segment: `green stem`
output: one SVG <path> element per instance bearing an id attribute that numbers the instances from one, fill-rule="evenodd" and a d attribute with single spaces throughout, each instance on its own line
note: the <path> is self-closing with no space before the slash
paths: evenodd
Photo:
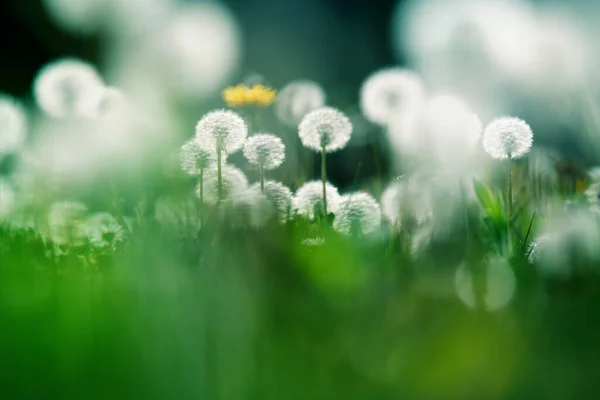
<path id="1" fill-rule="evenodd" d="M 507 236 L 509 249 L 511 245 L 511 228 L 513 213 L 513 195 L 512 172 L 512 158 L 509 154 L 508 161 L 508 207 L 507 230 Z"/>
<path id="2" fill-rule="evenodd" d="M 321 170 L 322 187 L 323 195 L 323 203 L 325 218 L 327 215 L 327 205 L 326 184 L 326 152 L 325 145 L 322 145 L 321 151 L 322 149 Z"/>
<path id="3" fill-rule="evenodd" d="M 203 182 L 204 168 L 200 168 L 199 183 L 200 188 L 199 191 L 200 202 L 199 207 L 199 211 L 200 225 L 202 228 L 203 224 L 203 220 L 204 221 L 203 217 L 204 201 L 203 202 L 204 193 Z"/>
<path id="4" fill-rule="evenodd" d="M 259 168 L 260 174 L 260 185 L 261 193 L 264 193 L 264 166 L 261 164 Z"/>
<path id="5" fill-rule="evenodd" d="M 221 146 L 217 146 L 217 164 L 218 186 L 218 199 L 219 203 L 222 200 L 223 196 L 222 173 L 222 159 L 221 155 L 222 151 Z"/>

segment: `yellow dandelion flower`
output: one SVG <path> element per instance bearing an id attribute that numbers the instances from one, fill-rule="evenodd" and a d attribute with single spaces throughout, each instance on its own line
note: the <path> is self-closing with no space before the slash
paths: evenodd
<path id="1" fill-rule="evenodd" d="M 276 91 L 269 87 L 260 84 L 256 84 L 250 87 L 241 84 L 239 85 L 226 88 L 222 93 L 222 97 L 229 107 L 241 107 L 255 105 L 261 107 L 269 107 L 276 99 Z"/>
<path id="2" fill-rule="evenodd" d="M 263 107 L 267 107 L 274 103 L 276 99 L 277 95 L 275 90 L 269 87 L 259 84 L 255 84 L 250 90 L 250 96 L 252 99 L 252 103 L 258 106 Z"/>
<path id="3" fill-rule="evenodd" d="M 249 88 L 243 85 L 236 85 L 238 86 L 227 87 L 222 93 L 222 97 L 229 107 L 241 107 L 247 105 L 249 102 Z"/>

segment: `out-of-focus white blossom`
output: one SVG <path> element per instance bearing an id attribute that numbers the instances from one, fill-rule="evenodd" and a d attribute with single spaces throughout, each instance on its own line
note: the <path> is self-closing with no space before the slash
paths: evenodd
<path id="1" fill-rule="evenodd" d="M 17 101 L 6 95 L 0 94 L 0 156 L 18 150 L 23 144 L 26 138 L 27 132 L 27 121 L 25 113 L 22 106 Z"/>
<path id="2" fill-rule="evenodd" d="M 226 201 L 231 201 L 234 193 L 247 187 L 248 185 L 248 181 L 244 173 L 239 169 L 230 165 L 223 165 L 222 170 L 223 200 Z M 203 199 L 205 203 L 212 205 L 216 204 L 219 201 L 217 167 L 213 167 L 206 171 L 203 181 Z M 200 191 L 199 186 L 196 190 L 196 194 L 199 195 Z"/>
<path id="3" fill-rule="evenodd" d="M 41 110 L 50 116 L 58 118 L 67 117 L 87 117 L 93 115 L 94 107 L 98 104 L 98 100 L 103 91 L 104 85 L 95 68 L 88 63 L 75 59 L 61 59 L 45 65 L 38 73 L 34 82 L 34 93 L 36 101 Z"/>
<path id="4" fill-rule="evenodd" d="M 52 203 L 48 215 L 48 231 L 50 239 L 56 244 L 61 245 L 72 245 L 76 246 L 84 244 L 87 236 L 85 221 L 87 211 L 87 207 L 82 203 L 70 201 Z"/>
<path id="5" fill-rule="evenodd" d="M 314 82 L 310 81 L 294 81 L 285 86 L 279 93 L 277 98 L 276 109 L 277 115 L 281 122 L 287 125 L 296 127 L 308 113 L 325 106 L 326 96 L 324 91 L 321 86 Z"/>
<path id="6" fill-rule="evenodd" d="M 108 2 L 107 0 L 43 0 L 44 5 L 51 18 L 59 25 L 66 30 L 77 33 L 89 33 L 94 32 L 102 26 L 105 19 Z"/>
<path id="7" fill-rule="evenodd" d="M 292 209 L 292 192 L 288 187 L 279 182 L 273 181 L 264 181 L 264 194 L 273 206 L 278 220 L 283 223 L 289 220 Z M 256 183 L 251 187 L 260 189 L 260 183 Z"/>
<path id="8" fill-rule="evenodd" d="M 326 152 L 333 152 L 342 149 L 350 139 L 352 132 L 352 126 L 347 116 L 339 110 L 328 107 L 324 107 L 311 112 L 305 116 L 299 126 L 299 136 L 303 145 L 308 148 L 321 153 L 323 146 Z"/>
<path id="9" fill-rule="evenodd" d="M 248 132 L 247 126 L 243 118 L 233 111 L 227 110 L 218 110 L 207 113 L 196 125 L 196 139 L 201 147 L 212 152 L 219 150 L 225 151 L 227 154 L 231 154 L 241 149 L 246 139 Z"/>
<path id="10" fill-rule="evenodd" d="M 551 217 L 544 221 L 539 231 L 539 235 L 533 241 L 530 250 L 530 261 L 534 263 L 543 274 L 556 277 L 568 277 L 574 273 L 591 272 L 579 270 L 582 266 L 589 267 L 600 265 L 600 248 L 598 244 L 600 240 L 600 232 L 598 222 L 593 212 L 583 209 L 568 209 L 555 216 Z"/>
<path id="11" fill-rule="evenodd" d="M 4 221 L 10 217 L 14 210 L 16 205 L 16 196 L 14 191 L 10 184 L 4 180 L 0 180 L 0 221 Z"/>
<path id="12" fill-rule="evenodd" d="M 237 67 L 241 56 L 241 37 L 238 25 L 233 15 L 225 6 L 217 2 L 204 2 L 178 7 L 176 11 L 170 14 L 168 20 L 157 30 L 152 38 L 148 58 L 155 63 L 154 67 L 164 83 L 179 97 L 191 99 L 204 98 L 211 95 L 222 87 Z"/>
<path id="13" fill-rule="evenodd" d="M 360 101 L 363 113 L 369 121 L 386 126 L 391 116 L 396 115 L 406 115 L 406 113 L 414 112 L 419 106 L 423 99 L 424 93 L 424 86 L 419 76 L 414 72 L 400 68 L 388 68 L 379 71 L 373 74 L 362 84 Z"/>
<path id="14" fill-rule="evenodd" d="M 297 190 L 292 201 L 293 209 L 300 215 L 304 215 L 311 219 L 315 218 L 315 211 L 319 213 L 319 207 L 323 207 L 323 196 L 322 181 L 312 181 L 306 183 Z M 327 211 L 334 214 L 338 211 L 341 198 L 337 189 L 337 188 L 329 183 L 326 183 Z"/>
<path id="15" fill-rule="evenodd" d="M 113 248 L 118 243 L 124 241 L 125 233 L 124 227 L 120 225 L 112 214 L 105 212 L 101 212 L 93 215 L 86 219 L 84 223 L 84 227 L 89 241 L 94 247 L 101 248 Z"/>
<path id="16" fill-rule="evenodd" d="M 492 157 L 498 159 L 503 159 L 510 158 L 514 159 L 519 158 L 528 153 L 531 148 L 533 141 L 533 132 L 527 123 L 520 119 L 512 117 L 502 117 L 491 122 L 486 128 L 483 137 L 482 143 L 485 150 Z"/>
<path id="17" fill-rule="evenodd" d="M 361 192 L 344 195 L 340 200 L 340 204 L 333 223 L 333 228 L 340 233 L 347 235 L 354 234 L 359 234 L 366 235 L 374 233 L 379 229 L 381 221 L 381 210 L 379 205 L 375 199 L 367 193 Z"/>
<path id="18" fill-rule="evenodd" d="M 231 204 L 234 213 L 242 217 L 239 222 L 243 225 L 249 220 L 250 224 L 255 227 L 259 227 L 264 226 L 275 212 L 275 207 L 256 185 L 250 186 L 243 186 L 239 185 L 232 188 L 230 195 Z"/>
<path id="19" fill-rule="evenodd" d="M 509 263 L 504 259 L 497 256 L 486 262 L 485 269 L 478 273 L 485 273 L 485 289 L 481 297 L 484 304 L 478 305 L 476 293 L 478 289 L 475 283 L 477 280 L 466 264 L 463 264 L 456 270 L 454 283 L 459 299 L 470 308 L 475 308 L 480 305 L 487 311 L 493 311 L 498 310 L 506 306 L 512 299 L 516 291 L 516 277 Z"/>
<path id="20" fill-rule="evenodd" d="M 255 166 L 259 166 L 266 170 L 274 169 L 281 165 L 285 158 L 285 146 L 280 138 L 271 134 L 254 134 L 246 140 L 243 151 L 245 157 L 249 163 Z"/>

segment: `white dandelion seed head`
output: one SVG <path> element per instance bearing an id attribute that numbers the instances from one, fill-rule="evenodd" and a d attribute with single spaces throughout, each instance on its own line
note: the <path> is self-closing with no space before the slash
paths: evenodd
<path id="1" fill-rule="evenodd" d="M 278 220 L 283 223 L 289 219 L 292 208 L 292 192 L 288 187 L 279 182 L 273 181 L 264 181 L 264 194 L 268 200 L 273 206 Z M 256 183 L 251 187 L 260 189 L 260 183 Z"/>
<path id="2" fill-rule="evenodd" d="M 14 191 L 10 184 L 4 180 L 0 179 L 0 221 L 4 221 L 10 217 L 13 213 L 15 209 L 16 203 L 16 196 Z"/>
<path id="3" fill-rule="evenodd" d="M 322 181 L 312 181 L 306 183 L 297 190 L 292 200 L 292 207 L 299 215 L 303 215 L 311 219 L 315 218 L 315 209 L 319 210 L 319 207 L 322 207 L 323 199 Z M 337 188 L 329 183 L 326 183 L 327 208 L 327 212 L 335 214 L 339 208 L 340 196 Z"/>
<path id="4" fill-rule="evenodd" d="M 349 235 L 355 233 L 366 235 L 374 233 L 379 229 L 381 222 L 381 210 L 379 205 L 375 199 L 367 193 L 361 192 L 344 195 L 340 200 L 340 204 L 333 222 L 333 227 L 336 231 L 345 235 Z"/>
<path id="5" fill-rule="evenodd" d="M 248 135 L 248 129 L 246 123 L 240 115 L 230 110 L 217 110 L 208 113 L 196 124 L 196 139 L 200 145 L 205 149 L 212 152 L 216 152 L 218 147 L 223 150 L 228 154 L 231 154 L 241 149 Z"/>
<path id="6" fill-rule="evenodd" d="M 205 170 L 211 167 L 215 162 L 215 153 L 202 148 L 196 139 L 191 139 L 180 147 L 180 164 L 183 171 L 189 175 L 194 176 L 200 175 L 201 168 Z"/>
<path id="7" fill-rule="evenodd" d="M 400 68 L 387 68 L 374 73 L 363 83 L 360 95 L 360 100 L 362 111 L 366 118 L 372 122 L 381 125 L 387 125 L 389 119 L 392 115 L 405 114 L 414 110 L 419 107 L 423 99 L 424 93 L 424 86 L 419 76 L 414 72 Z"/>
<path id="8" fill-rule="evenodd" d="M 593 181 L 585 192 L 585 194 L 587 198 L 589 203 L 593 206 L 600 206 L 600 182 L 596 181 Z"/>
<path id="9" fill-rule="evenodd" d="M 486 128 L 483 137 L 483 149 L 495 159 L 520 158 L 530 151 L 533 141 L 533 133 L 529 125 L 524 121 L 518 118 L 510 117 L 503 117 L 492 121 Z"/>
<path id="10" fill-rule="evenodd" d="M 514 297 L 516 290 L 516 277 L 508 261 L 497 256 L 487 262 L 485 266 L 485 270 L 481 270 L 485 275 L 485 292 L 482 297 L 483 303 L 483 308 L 487 311 L 496 311 L 506 306 Z M 454 282 L 456 291 L 459 298 L 464 304 L 473 309 L 478 306 L 476 299 L 476 280 L 471 271 L 466 264 L 461 264 L 456 271 Z"/>
<path id="11" fill-rule="evenodd" d="M 101 248 L 113 248 L 118 243 L 123 241 L 125 236 L 125 231 L 112 214 L 105 212 L 101 212 L 93 215 L 86 219 L 84 223 L 84 227 L 88 240 L 94 247 Z"/>
<path id="12" fill-rule="evenodd" d="M 333 152 L 342 149 L 348 142 L 352 133 L 353 127 L 348 117 L 343 113 L 335 108 L 325 107 L 313 111 L 306 115 L 302 120 L 299 126 L 299 136 L 303 145 L 308 148 L 318 152 L 322 152 L 322 146 L 324 146 L 326 152 Z"/>
<path id="13" fill-rule="evenodd" d="M 27 120 L 25 112 L 23 108 L 17 101 L 6 95 L 0 94 L 0 156 L 16 151 L 22 146 L 25 141 L 27 133 Z"/>
<path id="14" fill-rule="evenodd" d="M 273 204 L 260 190 L 260 187 L 254 186 L 240 186 L 234 187 L 231 193 L 231 203 L 235 212 L 239 215 L 246 218 L 241 218 L 242 223 L 248 218 L 252 226 L 257 227 L 264 226 L 275 213 L 275 208 Z"/>
<path id="15" fill-rule="evenodd" d="M 242 190 L 248 186 L 248 180 L 244 173 L 239 169 L 230 165 L 224 165 L 222 169 L 223 201 L 231 201 L 234 193 L 236 191 Z M 219 200 L 218 193 L 218 181 L 217 168 L 213 167 L 206 171 L 203 181 L 203 199 L 205 203 L 212 205 L 216 204 Z M 199 197 L 200 191 L 200 186 L 196 189 L 196 193 Z"/>
<path id="16" fill-rule="evenodd" d="M 56 202 L 51 205 L 48 215 L 48 231 L 50 239 L 55 243 L 59 245 L 82 245 L 85 241 L 87 234 L 84 223 L 87 212 L 87 207 L 83 204 L 79 202 L 69 201 Z"/>
<path id="17" fill-rule="evenodd" d="M 325 106 L 326 96 L 322 87 L 315 82 L 308 81 L 294 81 L 285 86 L 278 94 L 276 105 L 276 112 L 280 121 L 287 125 L 296 127 L 308 113 Z"/>
<path id="18" fill-rule="evenodd" d="M 261 166 L 266 170 L 274 169 L 281 165 L 285 158 L 285 146 L 281 138 L 271 134 L 255 134 L 246 140 L 243 151 L 245 157 L 249 163 L 255 166 Z"/>
<path id="19" fill-rule="evenodd" d="M 39 71 L 34 83 L 34 93 L 36 101 L 41 110 L 49 116 L 59 118 L 75 116 L 91 116 L 104 86 L 101 78 L 94 67 L 90 64 L 76 59 L 61 59 L 48 64 Z"/>

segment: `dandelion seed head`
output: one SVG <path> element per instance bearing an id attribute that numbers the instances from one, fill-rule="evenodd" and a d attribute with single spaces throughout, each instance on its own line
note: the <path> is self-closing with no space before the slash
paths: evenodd
<path id="1" fill-rule="evenodd" d="M 299 215 L 303 215 L 311 219 L 315 218 L 315 211 L 319 212 L 320 208 L 323 204 L 323 196 L 322 181 L 312 181 L 306 183 L 297 190 L 292 200 L 292 207 Z M 328 213 L 336 213 L 339 208 L 339 204 L 341 197 L 336 187 L 326 182 L 327 209 Z"/>
<path id="2" fill-rule="evenodd" d="M 388 68 L 376 72 L 367 78 L 361 89 L 360 99 L 362 111 L 366 118 L 372 122 L 381 125 L 387 125 L 389 118 L 393 115 L 404 114 L 417 108 L 422 101 L 424 94 L 424 86 L 419 76 L 415 73 L 411 71 L 399 68 Z"/>
<path id="3" fill-rule="evenodd" d="M 268 200 L 273 206 L 278 220 L 283 223 L 289 219 L 292 208 L 292 192 L 288 187 L 279 182 L 273 181 L 264 181 L 264 194 Z M 256 183 L 251 187 L 260 189 L 260 183 Z"/>
<path id="4" fill-rule="evenodd" d="M 457 151 L 464 150 L 465 148 L 470 150 L 474 147 L 481 135 L 482 129 L 482 124 L 479 118 L 462 98 L 452 95 L 443 94 L 431 97 L 426 103 L 422 119 L 426 133 L 438 142 L 439 147 L 448 151 L 452 150 Z M 450 149 L 446 146 L 452 146 Z"/>
<path id="5" fill-rule="evenodd" d="M 287 125 L 296 127 L 308 113 L 325 106 L 326 96 L 324 91 L 321 86 L 314 82 L 310 81 L 294 81 L 285 86 L 280 92 L 277 100 L 276 111 L 279 120 Z"/>
<path id="6" fill-rule="evenodd" d="M 228 154 L 231 154 L 241 149 L 244 144 L 248 133 L 248 129 L 246 124 L 242 117 L 238 114 L 229 110 L 218 110 L 207 113 L 196 125 L 196 139 L 202 148 L 212 152 L 216 152 L 218 147 L 223 150 Z"/>
<path id="7" fill-rule="evenodd" d="M 381 221 L 381 210 L 379 205 L 375 199 L 369 194 L 362 192 L 358 192 L 342 196 L 339 206 L 333 222 L 333 228 L 338 232 L 347 235 L 356 233 L 364 235 L 372 234 L 379 229 Z"/>
<path id="8" fill-rule="evenodd" d="M 482 271 L 485 275 L 485 293 L 483 293 L 483 306 L 486 311 L 495 311 L 504 307 L 511 301 L 515 294 L 516 290 L 516 278 L 514 273 L 508 262 L 504 259 L 499 257 L 495 257 L 489 260 Z M 474 309 L 477 307 L 475 282 L 477 281 L 466 264 L 463 264 L 456 270 L 454 282 L 457 294 L 460 300 L 470 308 Z"/>
<path id="9" fill-rule="evenodd" d="M 104 86 L 102 80 L 93 66 L 85 62 L 74 59 L 61 59 L 48 64 L 39 71 L 34 83 L 34 93 L 37 104 L 43 112 L 52 117 L 59 118 L 75 116 L 88 116 L 92 113 Z"/>
<path id="10" fill-rule="evenodd" d="M 10 184 L 4 180 L 0 178 L 0 221 L 4 221 L 10 217 L 13 213 L 16 205 L 16 196 L 14 191 Z"/>
<path id="11" fill-rule="evenodd" d="M 196 139 L 191 139 L 183 145 L 180 150 L 180 164 L 183 171 L 189 175 L 194 176 L 200 175 L 201 168 L 205 170 L 211 167 L 215 162 L 215 153 L 202 148 Z"/>
<path id="12" fill-rule="evenodd" d="M 483 149 L 495 159 L 520 158 L 530 151 L 533 141 L 533 132 L 527 123 L 520 119 L 512 117 L 502 117 L 491 122 L 486 128 L 483 137 Z"/>
<path id="13" fill-rule="evenodd" d="M 313 111 L 306 115 L 302 120 L 299 126 L 299 136 L 303 145 L 308 148 L 318 152 L 322 151 L 323 145 L 326 152 L 333 152 L 342 149 L 348 142 L 352 133 L 353 128 L 349 118 L 343 113 L 335 108 L 325 107 Z"/>
<path id="14" fill-rule="evenodd" d="M 243 151 L 245 157 L 251 165 L 261 166 L 266 170 L 274 169 L 281 165 L 285 158 L 285 146 L 279 137 L 269 134 L 255 134 L 246 140 Z"/>
<path id="15" fill-rule="evenodd" d="M 27 121 L 24 109 L 17 101 L 6 95 L 0 94 L 0 156 L 16 151 L 22 146 L 25 141 L 27 133 Z"/>
<path id="16" fill-rule="evenodd" d="M 244 173 L 239 169 L 230 165 L 223 165 L 222 170 L 223 200 L 226 201 L 231 201 L 234 193 L 247 187 L 248 185 L 248 181 Z M 218 181 L 217 168 L 213 167 L 206 171 L 203 181 L 203 194 L 204 202 L 208 204 L 213 205 L 217 203 L 219 199 L 218 192 Z M 196 194 L 199 195 L 200 191 L 198 186 L 196 190 Z"/>
<path id="17" fill-rule="evenodd" d="M 84 228 L 88 239 L 91 245 L 97 248 L 113 248 L 118 243 L 123 241 L 125 236 L 125 229 L 120 225 L 112 214 L 105 212 L 101 212 L 93 215 L 86 219 L 84 223 Z"/>
<path id="18" fill-rule="evenodd" d="M 79 202 L 69 201 L 56 202 L 51 205 L 48 215 L 48 231 L 50 239 L 56 244 L 61 245 L 82 245 L 85 241 L 87 234 L 84 223 L 87 212 L 87 207 L 83 204 Z"/>
<path id="19" fill-rule="evenodd" d="M 116 120 L 124 117 L 128 109 L 128 101 L 124 93 L 116 87 L 103 87 L 100 91 L 96 103 L 93 108 L 91 116 L 106 120 Z"/>

